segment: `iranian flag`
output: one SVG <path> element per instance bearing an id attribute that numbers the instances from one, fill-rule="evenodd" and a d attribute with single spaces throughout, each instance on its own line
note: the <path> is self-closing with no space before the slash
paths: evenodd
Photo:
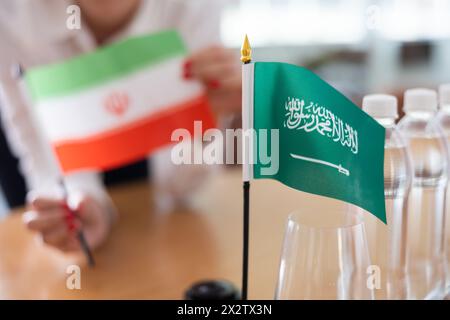
<path id="1" fill-rule="evenodd" d="M 187 51 L 178 33 L 174 31 L 165 31 L 155 34 L 138 36 L 101 48 L 94 52 L 82 55 L 63 62 L 30 69 L 25 76 L 28 92 L 32 100 L 34 113 L 42 129 L 52 144 L 64 173 L 84 169 L 95 169 L 104 170 L 120 166 L 145 157 L 159 148 L 171 143 L 171 134 L 175 129 L 184 128 L 194 133 L 194 121 L 202 121 L 202 128 L 205 130 L 214 126 L 214 121 L 205 95 L 199 83 L 182 80 L 182 63 Z"/>
<path id="2" fill-rule="evenodd" d="M 384 151 L 385 129 L 343 95 L 312 72 L 304 68 L 284 63 L 268 62 L 257 62 L 243 65 L 243 127 L 246 132 L 253 131 L 244 139 L 243 148 L 244 163 L 243 170 L 244 181 L 267 178 L 277 180 L 288 186 L 298 190 L 342 200 L 356 205 L 370 212 L 386 223 L 384 189 Z"/>

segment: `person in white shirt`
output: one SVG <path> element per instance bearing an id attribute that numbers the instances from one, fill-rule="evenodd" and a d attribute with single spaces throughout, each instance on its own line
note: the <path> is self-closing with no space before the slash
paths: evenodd
<path id="1" fill-rule="evenodd" d="M 241 95 L 241 78 L 238 60 L 235 54 L 221 46 L 219 40 L 220 0 L 77 0 L 73 1 L 59 0 L 1 0 L 0 7 L 0 105 L 6 133 L 12 150 L 20 158 L 20 165 L 30 191 L 28 197 L 28 210 L 24 215 L 24 221 L 29 229 L 39 234 L 44 242 L 63 251 L 80 250 L 75 231 L 82 226 L 91 247 L 96 248 L 106 240 L 115 217 L 115 208 L 105 190 L 98 172 L 81 172 L 64 177 L 69 195 L 70 207 L 78 213 L 79 220 L 70 219 L 66 203 L 53 190 L 60 175 L 56 162 L 46 141 L 40 140 L 28 110 L 29 108 L 16 80 L 11 77 L 10 66 L 19 63 L 26 68 L 63 60 L 93 50 L 98 47 L 130 36 L 165 29 L 175 29 L 180 32 L 192 54 L 185 62 L 183 71 L 186 81 L 199 81 L 203 83 L 211 105 L 217 114 L 226 114 L 239 111 Z M 70 30 L 66 27 L 67 9 L 72 3 L 80 6 L 82 19 L 81 29 Z M 172 181 L 169 176 L 176 174 L 175 170 L 158 167 L 168 165 L 167 152 L 163 152 L 153 160 L 153 171 L 169 175 L 159 180 Z"/>

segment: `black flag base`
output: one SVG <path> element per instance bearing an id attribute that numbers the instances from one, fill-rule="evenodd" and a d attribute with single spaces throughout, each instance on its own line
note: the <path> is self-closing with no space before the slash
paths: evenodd
<path id="1" fill-rule="evenodd" d="M 239 292 L 231 282 L 223 280 L 205 280 L 193 284 L 185 293 L 184 299 L 189 300 L 240 300 Z"/>

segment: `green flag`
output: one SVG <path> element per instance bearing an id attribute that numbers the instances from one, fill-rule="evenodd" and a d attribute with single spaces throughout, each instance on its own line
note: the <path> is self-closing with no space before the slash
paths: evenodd
<path id="1" fill-rule="evenodd" d="M 383 174 L 385 129 L 344 96 L 312 72 L 304 68 L 282 63 L 268 63 L 258 62 L 243 66 L 244 92 L 243 129 L 252 129 L 252 134 L 244 140 L 244 180 L 269 178 L 277 180 L 288 186 L 298 190 L 342 200 L 356 205 L 372 213 L 386 223 Z"/>

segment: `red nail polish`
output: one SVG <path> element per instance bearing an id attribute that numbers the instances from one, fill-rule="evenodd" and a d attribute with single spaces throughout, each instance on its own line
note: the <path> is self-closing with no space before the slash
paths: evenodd
<path id="1" fill-rule="evenodd" d="M 75 230 L 76 228 L 74 223 L 70 223 L 68 226 L 70 232 L 76 231 Z"/>
<path id="2" fill-rule="evenodd" d="M 183 78 L 186 79 L 186 80 L 191 78 L 192 76 L 191 72 L 187 70 L 184 70 L 183 73 Z"/>
<path id="3" fill-rule="evenodd" d="M 183 64 L 183 70 L 186 71 L 190 71 L 192 65 L 192 61 L 190 60 L 185 60 Z"/>
<path id="4" fill-rule="evenodd" d="M 74 216 L 69 212 L 68 211 L 65 217 L 66 223 L 69 231 L 73 231 L 75 228 Z"/>
<path id="5" fill-rule="evenodd" d="M 192 73 L 191 69 L 192 65 L 192 61 L 190 60 L 185 60 L 183 64 L 183 78 L 186 79 L 190 79 L 192 77 Z"/>
<path id="6" fill-rule="evenodd" d="M 74 215 L 71 213 L 73 212 L 67 211 L 65 217 L 66 221 L 73 221 L 74 219 Z"/>
<path id="7" fill-rule="evenodd" d="M 220 87 L 221 85 L 221 83 L 217 80 L 211 80 L 210 82 L 209 80 L 208 86 L 213 89 L 216 89 Z"/>
<path id="8" fill-rule="evenodd" d="M 74 218 L 77 217 L 79 217 L 79 214 L 81 210 L 81 204 L 80 204 L 78 209 L 74 210 L 69 207 L 67 203 L 63 203 L 62 208 L 66 211 L 67 215 L 68 215 Z"/>

